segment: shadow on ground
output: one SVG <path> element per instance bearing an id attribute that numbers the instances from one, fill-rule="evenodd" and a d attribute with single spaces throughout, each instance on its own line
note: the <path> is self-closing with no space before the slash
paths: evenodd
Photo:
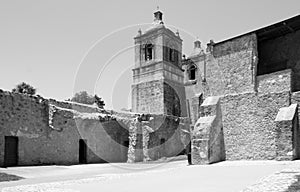
<path id="1" fill-rule="evenodd" d="M 292 184 L 285 192 L 299 192 L 300 190 L 300 174 L 295 176 L 297 179 L 297 181 Z"/>
<path id="2" fill-rule="evenodd" d="M 16 181 L 24 178 L 18 176 L 4 173 L 0 173 L 0 182 L 9 181 Z"/>

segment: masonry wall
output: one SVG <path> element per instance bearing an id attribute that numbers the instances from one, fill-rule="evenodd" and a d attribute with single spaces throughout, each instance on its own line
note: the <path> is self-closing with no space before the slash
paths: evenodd
<path id="1" fill-rule="evenodd" d="M 288 69 L 288 68 L 292 69 L 294 73 L 293 76 L 293 83 L 292 85 L 293 91 L 300 91 L 300 30 L 293 32 L 286 35 L 273 39 L 263 41 L 259 41 L 258 46 L 259 59 L 258 68 L 258 74 L 265 74 L 274 72 L 280 70 Z"/>
<path id="2" fill-rule="evenodd" d="M 163 97 L 164 97 L 163 93 L 164 85 L 162 80 L 156 80 L 152 81 L 146 82 L 140 84 L 132 85 L 132 94 L 133 98 L 132 102 L 133 106 L 133 110 L 134 112 L 147 113 L 163 113 L 164 109 Z"/>
<path id="3" fill-rule="evenodd" d="M 189 101 L 196 95 L 203 94 L 203 98 L 210 96 L 218 96 L 222 95 L 246 93 L 255 91 L 256 87 L 256 76 L 258 56 L 257 55 L 257 38 L 255 34 L 249 34 L 234 39 L 219 43 L 214 45 L 212 50 L 205 55 L 199 55 L 198 58 L 190 58 L 197 66 L 196 80 L 192 81 L 186 81 L 185 84 L 186 96 Z M 205 72 L 201 71 L 205 68 Z M 204 68 L 200 65 L 206 66 Z M 205 80 L 203 77 L 205 73 Z"/>
<path id="4" fill-rule="evenodd" d="M 5 136 L 19 136 L 19 161 L 21 165 L 32 164 L 30 163 L 38 164 L 40 159 L 30 160 L 31 156 L 33 158 L 47 146 L 45 140 L 48 140 L 50 134 L 52 130 L 48 126 L 48 103 L 45 99 L 37 97 L 23 96 L 19 94 L 13 94 L 9 92 L 5 92 L 1 90 L 0 93 L 0 157 L 0 166 L 2 166 L 4 162 L 4 152 Z M 41 146 L 37 146 L 37 142 L 41 144 Z"/>
<path id="5" fill-rule="evenodd" d="M 227 95 L 221 98 L 224 132 L 226 155 L 226 160 L 256 159 L 254 160 L 263 159 L 276 159 L 276 130 L 275 119 L 280 107 L 286 107 L 290 105 L 290 94 L 288 90 L 283 92 L 263 94 L 249 93 L 233 95 Z"/>
<path id="6" fill-rule="evenodd" d="M 231 94 L 235 94 L 249 92 L 253 92 L 255 87 L 256 65 L 257 52 L 256 45 L 256 34 L 250 34 L 231 40 L 227 41 L 223 43 L 216 44 L 213 48 L 213 53 L 208 54 L 206 61 L 206 82 L 203 89 L 208 91 L 207 95 L 213 96 Z M 209 89 L 205 88 L 207 85 Z"/>
<path id="7" fill-rule="evenodd" d="M 277 92 L 290 91 L 292 87 L 292 78 L 293 74 L 291 69 L 285 69 L 287 70 L 278 71 L 273 73 L 257 76 L 257 89 L 258 93 L 262 94 L 263 93 L 272 93 Z"/>
<path id="8" fill-rule="evenodd" d="M 257 38 L 255 34 L 249 34 L 213 45 L 213 50 L 208 53 L 205 58 L 206 72 L 206 81 L 202 81 L 198 75 L 195 82 L 187 82 L 185 87 L 189 101 L 192 122 L 194 122 L 199 115 L 199 100 L 202 94 L 203 99 L 209 96 L 221 96 L 221 104 L 223 120 L 226 155 L 226 160 L 255 159 L 276 159 L 276 136 L 277 132 L 275 122 L 275 118 L 280 108 L 290 106 L 291 99 L 298 103 L 297 94 L 293 94 L 293 98 L 291 98 L 291 92 L 295 78 L 295 68 L 279 70 L 271 73 L 261 75 L 257 75 L 257 66 L 261 59 L 258 55 L 257 46 Z M 295 43 L 292 43 L 288 50 L 293 52 L 289 55 L 285 55 L 295 62 L 295 58 L 297 50 Z M 270 45 L 264 45 L 267 52 L 267 47 L 273 45 L 270 41 Z M 286 44 L 291 41 L 286 39 Z M 275 46 L 280 44 L 274 42 Z M 294 46 L 295 50 L 291 50 Z M 286 142 L 291 142 L 287 139 Z"/>
<path id="9" fill-rule="evenodd" d="M 128 141 L 128 131 L 124 125 L 112 119 L 107 120 L 104 117 L 100 123 L 99 113 L 81 113 L 77 111 L 59 107 L 49 104 L 49 101 L 40 97 L 28 96 L 1 91 L 0 96 L 0 166 L 3 166 L 4 161 L 5 141 L 5 136 L 18 136 L 18 165 L 64 164 L 79 164 L 79 139 L 86 139 L 88 145 L 87 158 L 87 163 L 99 163 L 108 161 L 111 162 L 125 162 L 127 159 L 127 150 L 126 141 Z"/>

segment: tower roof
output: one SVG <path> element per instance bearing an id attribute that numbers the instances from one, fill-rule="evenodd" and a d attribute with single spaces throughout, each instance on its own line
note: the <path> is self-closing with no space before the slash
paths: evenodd
<path id="1" fill-rule="evenodd" d="M 155 32 L 162 31 L 166 32 L 166 33 L 171 35 L 177 38 L 182 41 L 180 37 L 179 36 L 179 31 L 178 34 L 176 34 L 171 30 L 166 27 L 165 27 L 164 23 L 162 19 L 163 12 L 157 6 L 157 10 L 155 10 L 154 14 L 154 18 L 153 22 L 149 28 L 145 30 L 145 31 L 142 35 L 140 32 L 137 34 L 140 34 L 136 37 L 135 38 L 143 37 Z"/>

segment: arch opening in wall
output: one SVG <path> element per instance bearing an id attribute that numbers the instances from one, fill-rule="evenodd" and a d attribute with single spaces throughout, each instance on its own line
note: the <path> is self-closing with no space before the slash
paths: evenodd
<path id="1" fill-rule="evenodd" d="M 153 59 L 153 45 L 151 44 L 146 44 L 144 49 L 145 51 L 145 55 L 144 53 L 145 57 L 145 60 L 148 61 Z"/>
<path id="2" fill-rule="evenodd" d="M 188 74 L 189 80 L 195 80 L 196 78 L 196 72 L 197 68 L 194 64 L 190 66 L 188 70 Z"/>

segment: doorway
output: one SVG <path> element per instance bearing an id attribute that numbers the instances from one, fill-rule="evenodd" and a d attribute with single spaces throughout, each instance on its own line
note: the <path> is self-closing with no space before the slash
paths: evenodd
<path id="1" fill-rule="evenodd" d="M 18 164 L 18 137 L 12 136 L 5 136 L 5 145 L 4 162 L 4 166 L 6 167 L 17 166 Z"/>
<path id="2" fill-rule="evenodd" d="M 87 162 L 87 141 L 83 139 L 80 139 L 79 142 L 79 164 L 86 164 Z"/>

